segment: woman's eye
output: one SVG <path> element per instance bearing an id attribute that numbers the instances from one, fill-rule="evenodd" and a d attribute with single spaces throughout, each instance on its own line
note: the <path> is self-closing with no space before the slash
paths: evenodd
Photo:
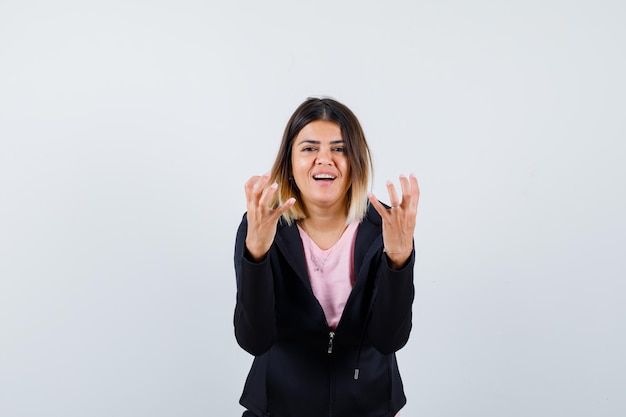
<path id="1" fill-rule="evenodd" d="M 335 152 L 345 153 L 346 151 L 345 147 L 337 147 L 335 148 L 334 149 Z"/>
<path id="2" fill-rule="evenodd" d="M 304 152 L 311 152 L 316 150 L 316 148 L 314 147 L 305 147 L 301 150 Z"/>

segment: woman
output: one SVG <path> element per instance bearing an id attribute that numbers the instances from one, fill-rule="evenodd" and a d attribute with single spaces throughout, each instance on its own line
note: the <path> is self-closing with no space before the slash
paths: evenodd
<path id="1" fill-rule="evenodd" d="M 414 176 L 400 177 L 401 199 L 391 181 L 387 183 L 391 207 L 383 205 L 368 189 L 372 169 L 370 152 L 358 120 L 346 106 L 332 99 L 310 98 L 300 105 L 288 122 L 276 160 L 270 173 L 250 178 L 245 185 L 247 209 L 237 233 L 234 258 L 237 283 L 237 294 L 234 318 L 235 334 L 240 346 L 255 357 L 240 400 L 246 417 L 393 417 L 406 402 L 395 354 L 408 340 L 412 319 L 414 253 L 413 238 L 419 195 L 418 183 Z"/>

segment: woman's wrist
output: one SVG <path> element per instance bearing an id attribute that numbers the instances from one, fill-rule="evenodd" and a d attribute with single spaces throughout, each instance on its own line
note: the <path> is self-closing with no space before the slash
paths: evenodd
<path id="1" fill-rule="evenodd" d="M 253 244 L 246 239 L 245 244 L 246 253 L 248 254 L 250 258 L 256 262 L 259 262 L 263 260 L 269 251 L 269 248 L 266 249 L 265 245 Z"/>
<path id="2" fill-rule="evenodd" d="M 397 270 L 401 269 L 406 266 L 410 259 L 410 256 L 413 250 L 412 246 L 410 249 L 398 250 L 388 250 L 387 248 L 383 248 L 383 252 L 384 252 L 387 258 L 389 265 L 392 269 Z"/>
<path id="3" fill-rule="evenodd" d="M 412 248 L 405 250 L 395 250 L 397 251 L 391 250 L 386 249 L 388 248 L 383 248 L 383 252 L 389 255 L 398 255 L 407 254 L 411 253 L 413 249 Z"/>

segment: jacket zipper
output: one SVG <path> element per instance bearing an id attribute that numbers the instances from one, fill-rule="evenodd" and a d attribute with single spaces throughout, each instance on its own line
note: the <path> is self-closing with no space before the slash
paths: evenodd
<path id="1" fill-rule="evenodd" d="M 332 331 L 330 331 L 329 334 L 329 340 L 327 353 L 330 354 L 332 354 L 333 348 L 333 343 L 335 335 L 336 334 Z"/>
<path id="2" fill-rule="evenodd" d="M 334 383 L 333 378 L 334 380 L 333 360 L 332 356 L 334 344 L 335 332 L 330 330 L 329 335 L 329 339 L 327 352 L 329 356 L 329 407 L 328 416 L 332 417 L 333 413 L 333 387 Z"/>

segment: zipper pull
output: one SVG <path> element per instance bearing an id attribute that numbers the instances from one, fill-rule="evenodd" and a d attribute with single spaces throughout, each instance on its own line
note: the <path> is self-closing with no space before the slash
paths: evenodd
<path id="1" fill-rule="evenodd" d="M 329 331 L 329 338 L 328 349 L 327 353 L 330 354 L 332 353 L 333 347 L 333 342 L 335 335 L 335 333 L 331 331 L 330 333 Z"/>

